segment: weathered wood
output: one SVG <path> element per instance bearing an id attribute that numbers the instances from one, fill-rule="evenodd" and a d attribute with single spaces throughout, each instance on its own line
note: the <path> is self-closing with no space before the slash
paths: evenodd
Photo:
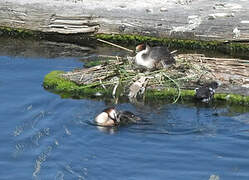
<path id="1" fill-rule="evenodd" d="M 216 0 L 211 1 L 207 0 L 156 0 L 152 1 L 146 0 L 142 1 L 136 0 L 125 0 L 127 1 L 117 0 L 113 1 L 107 0 L 39 0 L 5 0 L 0 2 L 0 26 L 4 26 L 18 28 L 23 28 L 47 32 L 56 32 L 65 34 L 78 33 L 109 33 L 149 35 L 159 37 L 176 37 L 192 39 L 219 39 L 243 41 L 248 41 L 249 37 L 249 9 L 248 2 L 244 0 L 228 0 L 224 1 Z"/>

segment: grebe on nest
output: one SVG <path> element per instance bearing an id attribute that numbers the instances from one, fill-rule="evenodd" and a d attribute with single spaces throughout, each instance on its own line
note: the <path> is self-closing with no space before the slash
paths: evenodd
<path id="1" fill-rule="evenodd" d="M 146 43 L 147 44 L 141 44 L 137 46 L 136 45 L 136 49 L 137 55 L 136 53 L 135 60 L 136 64 L 145 68 L 150 69 L 155 69 L 166 68 L 171 65 L 175 63 L 175 60 L 173 56 L 169 51 L 167 47 L 162 46 L 158 46 L 152 47 Z"/>
<path id="2" fill-rule="evenodd" d="M 215 91 L 215 89 L 217 89 L 219 85 L 220 84 L 214 81 L 203 85 L 202 87 L 198 88 L 195 89 L 195 97 L 196 99 L 201 101 L 204 102 L 208 102 L 213 98 Z"/>
<path id="3" fill-rule="evenodd" d="M 109 127 L 120 125 L 124 125 L 132 123 L 136 123 L 136 122 L 141 120 L 142 119 L 131 112 L 127 111 L 117 111 L 114 107 L 110 107 L 103 110 L 100 114 L 96 116 L 95 121 L 98 124 L 96 125 L 105 126 L 111 126 Z"/>

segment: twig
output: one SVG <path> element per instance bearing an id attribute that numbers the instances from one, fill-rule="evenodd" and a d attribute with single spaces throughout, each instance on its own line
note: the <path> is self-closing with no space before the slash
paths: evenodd
<path id="1" fill-rule="evenodd" d="M 84 74 L 82 74 L 79 80 L 79 81 L 83 81 L 82 80 L 84 76 Z"/>
<path id="2" fill-rule="evenodd" d="M 177 87 L 178 91 L 178 95 L 174 102 L 172 104 L 176 103 L 179 99 L 180 97 L 181 92 L 179 84 L 175 82 L 172 78 L 167 75 L 165 74 L 167 73 L 163 73 L 163 75 L 173 82 Z"/>
<path id="3" fill-rule="evenodd" d="M 99 79 L 99 81 L 102 87 L 106 90 L 106 88 L 104 84 L 103 84 L 101 79 Z"/>
<path id="4" fill-rule="evenodd" d="M 117 88 L 119 85 L 119 83 L 118 83 L 114 86 L 112 94 L 113 98 L 115 98 Z"/>
<path id="5" fill-rule="evenodd" d="M 123 47 L 119 45 L 117 45 L 115 44 L 101 39 L 97 39 L 98 41 L 111 45 L 115 47 L 118 47 L 119 48 L 127 51 L 133 53 L 134 51 L 127 48 Z"/>
<path id="6" fill-rule="evenodd" d="M 173 50 L 175 51 L 171 51 L 170 54 L 174 54 L 179 50 Z"/>

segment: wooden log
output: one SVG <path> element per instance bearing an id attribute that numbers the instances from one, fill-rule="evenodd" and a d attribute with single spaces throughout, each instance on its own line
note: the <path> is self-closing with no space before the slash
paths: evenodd
<path id="1" fill-rule="evenodd" d="M 227 43 L 231 43 L 235 40 L 241 42 L 249 39 L 249 9 L 248 2 L 243 0 L 231 0 L 227 2 L 200 0 L 191 1 L 187 0 L 170 0 L 138 1 L 140 0 L 126 1 L 118 0 L 112 1 L 104 0 L 102 1 L 96 0 L 33 0 L 6 0 L 0 2 L 0 26 L 30 29 L 45 32 L 55 32 L 64 34 L 83 33 L 98 33 L 133 34 L 146 35 L 158 37 L 173 37 L 191 39 L 200 39 L 204 40 L 211 39 L 225 39 Z"/>

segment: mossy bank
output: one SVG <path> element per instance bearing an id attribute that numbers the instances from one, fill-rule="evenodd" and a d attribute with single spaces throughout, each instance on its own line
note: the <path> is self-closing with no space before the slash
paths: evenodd
<path id="1" fill-rule="evenodd" d="M 249 48 L 249 44 L 245 42 L 227 41 L 220 41 L 216 40 L 212 41 L 194 40 L 188 39 L 178 39 L 166 38 L 168 37 L 161 38 L 146 36 L 133 35 L 119 34 L 97 34 L 96 37 L 97 38 L 110 41 L 118 44 L 131 45 L 135 46 L 135 45 L 140 43 L 143 42 L 149 42 L 153 44 L 165 45 L 172 49 L 185 50 L 195 50 L 193 51 L 199 50 L 214 54 L 215 52 L 224 54 L 232 56 L 243 57 L 248 57 Z"/>
<path id="2" fill-rule="evenodd" d="M 93 98 L 100 99 L 112 97 L 112 89 L 106 89 L 99 87 L 87 87 L 83 85 L 78 85 L 71 81 L 65 79 L 60 76 L 65 72 L 61 71 L 53 71 L 48 74 L 44 77 L 43 87 L 51 92 L 56 93 L 60 95 L 65 98 Z M 172 102 L 175 100 L 178 95 L 178 89 L 170 88 L 166 88 L 168 89 L 158 90 L 149 89 L 146 91 L 145 98 L 147 100 L 159 101 Z M 219 93 L 221 94 L 215 94 L 214 98 L 214 102 L 223 102 L 231 104 L 236 104 L 248 106 L 249 104 L 249 96 L 242 96 L 242 95 Z M 180 90 L 180 97 L 178 101 L 182 103 L 183 102 L 190 102 L 194 101 L 194 90 Z"/>
<path id="3" fill-rule="evenodd" d="M 170 49 L 185 50 L 192 50 L 196 51 L 197 50 L 204 51 L 208 53 L 214 54 L 215 52 L 238 57 L 249 57 L 248 53 L 249 51 L 249 44 L 245 42 L 229 41 L 216 41 L 218 40 L 210 41 L 197 40 L 185 39 L 175 39 L 164 37 L 161 38 L 157 37 L 145 36 L 126 34 L 88 34 L 80 33 L 68 34 L 64 34 L 53 32 L 45 32 L 19 28 L 13 28 L 0 26 L 0 36 L 10 37 L 15 38 L 32 39 L 39 40 L 46 40 L 58 42 L 70 43 L 82 45 L 90 44 L 91 45 L 96 45 L 97 42 L 96 39 L 101 39 L 110 41 L 115 43 L 133 47 L 137 44 L 143 42 L 149 42 L 153 44 L 162 44 L 167 45 Z"/>

